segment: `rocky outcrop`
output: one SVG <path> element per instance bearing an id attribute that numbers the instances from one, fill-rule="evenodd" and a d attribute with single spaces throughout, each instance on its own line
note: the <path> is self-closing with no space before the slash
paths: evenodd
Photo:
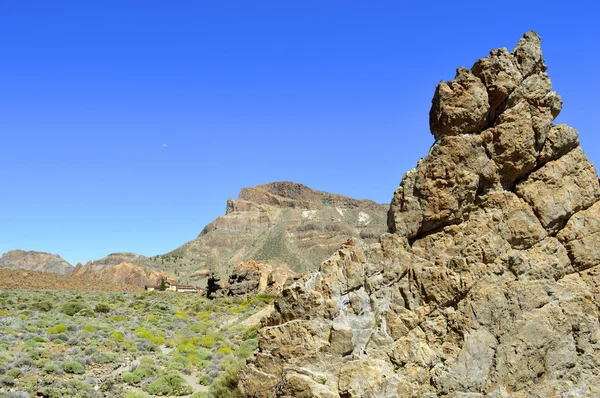
<path id="1" fill-rule="evenodd" d="M 88 262 L 84 265 L 89 267 L 94 271 L 99 271 L 107 267 L 112 266 L 118 265 L 124 263 L 135 265 L 139 265 L 153 268 L 157 265 L 148 257 L 143 255 L 129 252 L 121 252 L 119 253 L 112 253 L 103 258 Z"/>
<path id="2" fill-rule="evenodd" d="M 83 266 L 79 263 L 72 275 L 100 279 L 107 283 L 114 284 L 135 286 L 142 289 L 146 286 L 158 286 L 164 278 L 165 282 L 175 283 L 175 278 L 167 273 L 139 265 L 129 264 L 124 262 L 116 265 L 106 266 L 96 271 L 91 263 Z"/>
<path id="3" fill-rule="evenodd" d="M 576 130 L 564 125 L 552 125 L 563 104 L 559 95 L 552 91 L 537 33 L 527 32 L 511 53 L 505 49 L 494 50 L 470 69 L 459 68 L 455 80 L 437 85 L 429 120 L 435 143 L 427 156 L 405 175 L 393 198 L 388 215 L 389 233 L 382 236 L 377 244 L 351 239 L 315 272 L 286 285 L 272 315 L 266 319 L 259 333 L 259 351 L 239 373 L 239 387 L 245 397 L 421 397 L 425 396 L 502 397 L 600 396 L 600 189 L 597 173 L 579 146 Z"/>
<path id="4" fill-rule="evenodd" d="M 335 252 L 343 242 L 352 237 L 362 237 L 373 243 L 387 229 L 386 214 L 388 207 L 368 200 L 357 200 L 343 196 L 313 190 L 304 185 L 290 182 L 277 182 L 240 190 L 238 200 L 228 199 L 226 213 L 205 227 L 196 239 L 167 254 L 148 259 L 156 264 L 156 268 L 164 270 L 175 275 L 180 282 L 199 284 L 211 273 L 224 282 L 233 273 L 237 263 L 254 261 L 271 266 L 285 265 L 296 272 L 315 271 L 319 264 Z"/>
<path id="5" fill-rule="evenodd" d="M 60 255 L 42 252 L 17 250 L 12 250 L 5 253 L 0 258 L 0 268 L 16 270 L 23 270 L 45 272 L 60 274 L 62 275 L 67 274 L 73 271 L 74 267 L 59 256 Z"/>
<path id="6" fill-rule="evenodd" d="M 242 261 L 237 264 L 233 272 L 229 277 L 227 282 L 221 279 L 217 274 L 213 273 L 209 276 L 207 283 L 207 297 L 212 299 L 232 296 L 243 297 L 253 296 L 261 293 L 280 294 L 286 281 L 297 276 L 297 274 L 285 265 L 273 266 L 252 261 L 246 263 Z"/>

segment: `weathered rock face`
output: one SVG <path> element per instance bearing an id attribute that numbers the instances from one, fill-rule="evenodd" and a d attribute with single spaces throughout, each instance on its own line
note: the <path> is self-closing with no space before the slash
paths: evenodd
<path id="1" fill-rule="evenodd" d="M 103 258 L 86 263 L 85 266 L 89 268 L 94 271 L 99 271 L 107 267 L 112 266 L 118 265 L 124 263 L 135 265 L 139 265 L 148 267 L 155 268 L 157 264 L 151 261 L 149 257 L 134 253 L 128 252 L 122 252 L 120 253 L 112 253 Z"/>
<path id="2" fill-rule="evenodd" d="M 56 254 L 33 251 L 12 250 L 0 256 L 0 268 L 3 268 L 17 270 L 24 270 L 44 272 L 54 273 L 63 275 L 71 272 L 75 269 L 73 266 Z"/>
<path id="3" fill-rule="evenodd" d="M 208 277 L 207 286 L 207 298 L 217 298 L 235 296 L 252 296 L 262 293 L 277 294 L 281 293 L 285 282 L 289 279 L 297 276 L 297 274 L 285 265 L 272 266 L 268 264 L 264 264 L 253 261 L 245 262 L 241 261 L 236 266 L 233 272 L 229 277 L 227 282 L 221 279 L 219 275 L 213 273 Z"/>
<path id="4" fill-rule="evenodd" d="M 180 282 L 202 283 L 205 278 L 213 273 L 222 281 L 226 281 L 240 261 L 255 261 L 273 266 L 286 265 L 297 272 L 315 271 L 319 264 L 333 254 L 350 237 L 360 237 L 372 243 L 387 230 L 386 219 L 387 206 L 367 200 L 358 200 L 339 195 L 313 190 L 304 185 L 291 182 L 277 182 L 240 190 L 238 200 L 228 199 L 226 213 L 205 227 L 197 238 L 167 254 L 149 258 L 155 267 L 174 274 Z"/>
<path id="5" fill-rule="evenodd" d="M 597 173 L 579 146 L 576 131 L 568 126 L 551 124 L 563 105 L 559 95 L 552 91 L 537 34 L 528 31 L 511 52 L 496 49 L 470 69 L 460 68 L 454 81 L 439 83 L 433 101 L 429 123 L 436 140 L 429 154 L 404 176 L 391 204 L 387 219 L 390 231 L 373 244 L 351 239 L 316 272 L 286 285 L 272 315 L 266 320 L 259 334 L 259 351 L 239 374 L 239 386 L 245 397 L 420 397 L 424 396 L 501 397 L 600 396 L 600 189 Z"/>
<path id="6" fill-rule="evenodd" d="M 92 263 L 83 266 L 79 263 L 73 273 L 74 276 L 78 276 L 99 279 L 111 284 L 128 285 L 135 286 L 142 289 L 146 286 L 155 286 L 160 285 L 162 279 L 170 283 L 175 283 L 175 278 L 170 274 L 143 266 L 131 264 L 124 262 L 120 264 L 105 266 L 97 270 Z"/>

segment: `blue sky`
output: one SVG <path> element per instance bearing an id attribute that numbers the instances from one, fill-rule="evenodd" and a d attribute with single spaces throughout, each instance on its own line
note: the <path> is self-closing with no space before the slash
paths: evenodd
<path id="1" fill-rule="evenodd" d="M 224 213 L 227 197 L 237 197 L 240 188 L 275 181 L 296 181 L 316 189 L 388 203 L 403 174 L 425 155 L 433 140 L 428 130 L 428 113 L 435 86 L 442 79 L 452 79 L 457 66 L 470 66 L 492 48 L 513 47 L 525 31 L 533 28 L 543 37 L 542 45 L 554 86 L 564 99 L 564 108 L 557 122 L 565 122 L 578 129 L 584 149 L 591 160 L 600 165 L 598 129 L 600 29 L 596 28 L 600 5 L 572 2 L 544 2 L 528 8 L 527 2 L 276 1 L 115 1 L 89 2 L 0 0 L 0 253 L 16 248 L 57 253 L 73 264 L 99 258 L 111 252 L 130 251 L 151 255 L 167 252 L 196 237 L 205 224 Z"/>

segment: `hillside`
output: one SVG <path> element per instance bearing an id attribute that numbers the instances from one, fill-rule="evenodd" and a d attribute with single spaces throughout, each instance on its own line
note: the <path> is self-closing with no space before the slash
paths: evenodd
<path id="1" fill-rule="evenodd" d="M 172 276 L 165 272 L 139 265 L 123 262 L 119 264 L 106 266 L 99 269 L 95 270 L 92 264 L 87 264 L 83 266 L 79 264 L 73 273 L 74 276 L 82 276 L 99 279 L 111 284 L 128 285 L 139 287 L 159 285 L 162 279 L 171 283 L 176 282 Z"/>
<path id="2" fill-rule="evenodd" d="M 93 291 L 109 291 L 122 292 L 141 291 L 144 287 L 128 284 L 119 284 L 111 283 L 100 278 L 86 275 L 75 275 L 71 273 L 64 275 L 46 272 L 4 269 L 0 269 L 0 290 L 10 290 L 14 289 L 27 290 L 70 290 Z"/>
<path id="3" fill-rule="evenodd" d="M 12 250 L 5 253 L 0 258 L 0 268 L 16 270 L 21 270 L 45 272 L 60 274 L 62 275 L 67 274 L 73 271 L 74 267 L 56 254 L 34 251 Z"/>
<path id="4" fill-rule="evenodd" d="M 291 182 L 277 182 L 240 190 L 238 200 L 228 199 L 226 213 L 205 227 L 198 237 L 167 254 L 151 257 L 147 263 L 172 274 L 180 281 L 197 283 L 199 278 L 207 275 L 207 269 L 225 275 L 230 273 L 239 261 L 257 261 L 271 265 L 285 264 L 296 272 L 313 271 L 324 260 L 336 251 L 344 241 L 353 237 L 373 241 L 386 231 L 386 214 L 389 207 L 367 200 L 358 200 L 339 195 L 313 190 L 304 185 Z"/>

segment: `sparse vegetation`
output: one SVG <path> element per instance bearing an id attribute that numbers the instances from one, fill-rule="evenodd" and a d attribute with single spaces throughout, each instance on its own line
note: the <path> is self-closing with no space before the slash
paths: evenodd
<path id="1" fill-rule="evenodd" d="M 257 328 L 239 323 L 273 301 L 274 296 L 262 295 L 247 300 L 234 298 L 212 301 L 197 295 L 188 295 L 165 292 L 138 293 L 51 291 L 4 291 L 0 295 L 0 395 L 33 396 L 37 394 L 48 397 L 93 397 L 98 395 L 94 386 L 107 396 L 120 396 L 132 398 L 144 398 L 160 394 L 167 396 L 189 395 L 193 397 L 237 397 L 237 371 L 257 347 Z"/>

